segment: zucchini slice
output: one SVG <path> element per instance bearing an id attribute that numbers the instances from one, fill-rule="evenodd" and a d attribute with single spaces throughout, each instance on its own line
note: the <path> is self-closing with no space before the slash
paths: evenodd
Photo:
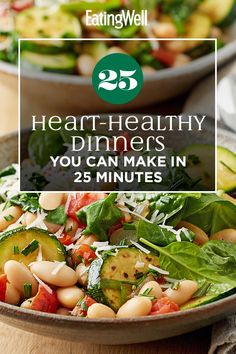
<path id="1" fill-rule="evenodd" d="M 209 37 L 209 35 L 211 28 L 212 24 L 210 19 L 205 14 L 198 12 L 194 12 L 190 17 L 186 24 L 185 30 L 186 32 L 184 37 L 187 38 L 195 38 L 204 39 Z M 189 41 L 191 40 L 185 42 L 188 48 L 188 50 L 194 48 L 204 41 Z"/>
<path id="2" fill-rule="evenodd" d="M 218 152 L 218 158 L 217 167 L 218 173 L 217 177 L 218 181 L 218 189 L 228 192 L 231 191 L 236 188 L 236 154 L 235 154 L 226 148 L 222 147 L 219 146 L 217 150 Z"/>
<path id="3" fill-rule="evenodd" d="M 69 74 L 73 74 L 75 69 L 76 63 L 76 57 L 72 54 L 67 53 L 65 54 L 43 54 L 35 53 L 27 51 L 23 51 L 21 55 L 21 60 L 23 68 L 24 67 L 31 67 L 35 69 L 37 69 L 41 71 L 56 72 Z"/>
<path id="4" fill-rule="evenodd" d="M 135 248 L 125 248 L 117 250 L 117 255 L 105 256 L 103 260 L 99 258 L 92 262 L 88 274 L 88 292 L 94 299 L 107 305 L 117 311 L 123 303 L 127 301 L 133 291 L 132 287 L 138 285 L 140 280 L 148 273 L 148 265 L 151 264 L 155 266 L 159 266 L 159 260 L 157 256 L 151 253 L 150 254 L 146 254 Z M 138 269 L 136 265 L 138 261 L 143 266 Z"/>
<path id="5" fill-rule="evenodd" d="M 204 43 L 204 39 L 209 37 L 212 25 L 211 19 L 205 14 L 200 12 L 194 12 L 189 18 L 185 25 L 185 31 L 184 35 L 180 35 L 181 38 L 187 38 L 192 39 L 196 38 L 200 40 L 188 40 L 182 41 L 184 40 L 172 41 L 170 40 L 166 42 L 166 47 L 171 50 L 178 52 L 187 52 L 200 45 Z"/>
<path id="6" fill-rule="evenodd" d="M 236 1 L 234 0 L 206 0 L 199 6 L 199 10 L 200 10 L 209 16 L 215 25 L 216 24 L 222 26 L 227 26 L 231 24 L 235 19 L 236 13 Z"/>
<path id="7" fill-rule="evenodd" d="M 181 150 L 180 155 L 182 156 L 186 156 L 188 165 L 185 170 L 188 174 L 193 180 L 200 180 L 200 185 L 205 189 L 210 189 L 214 186 L 215 176 L 215 167 L 213 162 L 215 158 L 215 150 L 214 146 L 206 144 L 193 144 Z"/>
<path id="8" fill-rule="evenodd" d="M 65 248 L 58 240 L 55 236 L 51 236 L 47 231 L 35 228 L 31 228 L 27 229 L 23 228 L 16 228 L 18 229 L 11 230 L 2 234 L 0 238 L 0 274 L 2 274 L 4 265 L 8 260 L 15 260 L 23 263 L 27 265 L 36 260 L 39 250 L 39 246 L 31 252 L 25 252 L 21 253 L 31 242 L 36 240 L 41 247 L 42 257 L 43 260 L 54 261 L 65 261 Z M 26 255 L 22 254 L 25 253 Z"/>
<path id="9" fill-rule="evenodd" d="M 16 17 L 15 22 L 16 32 L 20 38 L 66 38 L 64 37 L 76 38 L 81 37 L 81 27 L 78 19 L 74 15 L 67 13 L 56 7 L 33 7 L 19 13 Z M 63 40 L 61 41 L 41 41 L 41 45 L 48 45 L 63 46 Z"/>

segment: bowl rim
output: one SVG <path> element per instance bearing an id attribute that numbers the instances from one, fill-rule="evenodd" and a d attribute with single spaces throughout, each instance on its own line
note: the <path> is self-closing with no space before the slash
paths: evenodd
<path id="1" fill-rule="evenodd" d="M 49 327 L 53 321 L 54 324 L 56 322 L 66 324 L 66 325 L 71 324 L 85 325 L 102 324 L 107 325 L 109 324 L 114 326 L 122 324 L 137 324 L 145 322 L 151 323 L 153 322 L 170 320 L 168 321 L 191 316 L 189 315 L 196 316 L 206 313 L 209 315 L 209 311 L 217 308 L 221 308 L 225 305 L 235 301 L 236 303 L 236 294 L 232 294 L 232 295 L 204 305 L 190 309 L 159 315 L 155 315 L 130 318 L 105 318 L 91 319 L 82 317 L 61 315 L 62 314 L 54 314 L 43 312 L 27 309 L 4 303 L 0 303 L 0 315 L 4 315 L 8 317 L 12 317 L 24 320 L 27 319 L 28 322 L 32 322 L 36 319 L 38 322 L 42 322 Z"/>
<path id="2" fill-rule="evenodd" d="M 149 75 L 145 75 L 145 82 L 152 82 L 156 80 L 171 79 L 180 77 L 187 74 L 190 74 L 195 71 L 197 72 L 208 66 L 212 66 L 215 65 L 215 53 L 213 52 L 192 61 L 186 65 L 181 67 L 173 68 L 168 68 L 157 71 Z M 91 78 L 77 75 L 72 75 L 57 73 L 43 72 L 31 69 L 27 69 L 23 71 L 21 76 L 28 79 L 36 79 L 40 81 L 49 81 L 53 83 L 60 83 L 76 85 L 87 86 L 91 84 Z M 236 51 L 236 39 L 228 43 L 216 53 L 217 63 L 219 65 L 223 64 L 226 59 L 227 61 L 231 57 L 235 55 Z M 14 76 L 18 76 L 18 66 L 14 64 L 11 64 L 0 60 L 0 72 L 4 72 L 10 74 Z"/>

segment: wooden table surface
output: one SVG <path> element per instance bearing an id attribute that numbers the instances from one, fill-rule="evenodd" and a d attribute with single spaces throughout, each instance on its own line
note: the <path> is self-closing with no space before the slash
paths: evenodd
<path id="1" fill-rule="evenodd" d="M 0 346 L 4 349 L 4 354 L 93 354 L 144 354 L 207 354 L 210 342 L 211 332 L 209 328 L 201 330 L 188 334 L 174 338 L 150 343 L 122 346 L 106 346 L 67 342 L 39 336 L 16 329 L 10 327 L 0 322 Z M 5 77 L 1 75 L 0 80 L 0 135 L 6 134 L 17 129 L 17 81 L 10 77 Z M 171 104 L 171 108 L 173 111 L 173 106 L 177 106 L 184 99 L 180 98 L 176 102 Z M 161 110 L 165 110 L 164 105 Z M 150 108 L 150 113 L 154 109 Z M 3 352 L 0 348 L 0 354 Z"/>

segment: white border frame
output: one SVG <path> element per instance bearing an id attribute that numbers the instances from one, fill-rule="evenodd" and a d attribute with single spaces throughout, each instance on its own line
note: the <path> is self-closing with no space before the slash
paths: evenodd
<path id="1" fill-rule="evenodd" d="M 215 50 L 214 54 L 215 62 L 215 124 L 215 190 L 211 191 L 145 191 L 145 193 L 186 193 L 201 193 L 208 194 L 217 193 L 217 160 L 218 154 L 217 150 L 218 142 L 218 136 L 217 132 L 218 126 L 218 98 L 217 94 L 218 78 L 218 63 L 217 42 L 217 38 L 168 38 L 168 40 L 175 41 L 204 41 L 214 41 L 215 45 Z M 18 156 L 19 172 L 18 189 L 20 193 L 36 193 L 42 191 L 21 191 L 20 186 L 21 175 L 20 152 L 21 141 L 20 137 L 21 127 L 21 89 L 21 58 L 20 54 L 21 50 L 21 42 L 26 41 L 61 41 L 63 38 L 19 38 L 18 41 Z M 128 41 L 166 41 L 166 39 L 162 39 L 150 37 L 148 38 L 66 38 L 62 40 L 67 41 Z M 84 193 L 88 192 L 95 193 L 109 193 L 113 192 L 122 193 L 139 193 L 143 191 L 83 191 Z M 44 191 L 47 193 L 56 193 L 60 192 L 69 193 L 82 192 L 79 190 L 77 191 Z"/>

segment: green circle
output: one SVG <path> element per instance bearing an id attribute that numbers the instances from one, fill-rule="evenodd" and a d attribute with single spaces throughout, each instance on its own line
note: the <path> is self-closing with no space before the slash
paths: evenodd
<path id="1" fill-rule="evenodd" d="M 132 57 L 126 54 L 114 53 L 115 54 L 110 54 L 102 58 L 96 65 L 93 72 L 92 77 L 92 81 L 93 87 L 98 96 L 103 100 L 109 103 L 116 104 L 123 104 L 127 103 L 131 101 L 138 95 L 142 88 L 143 82 L 143 75 L 142 70 L 140 66 L 136 60 Z"/>

